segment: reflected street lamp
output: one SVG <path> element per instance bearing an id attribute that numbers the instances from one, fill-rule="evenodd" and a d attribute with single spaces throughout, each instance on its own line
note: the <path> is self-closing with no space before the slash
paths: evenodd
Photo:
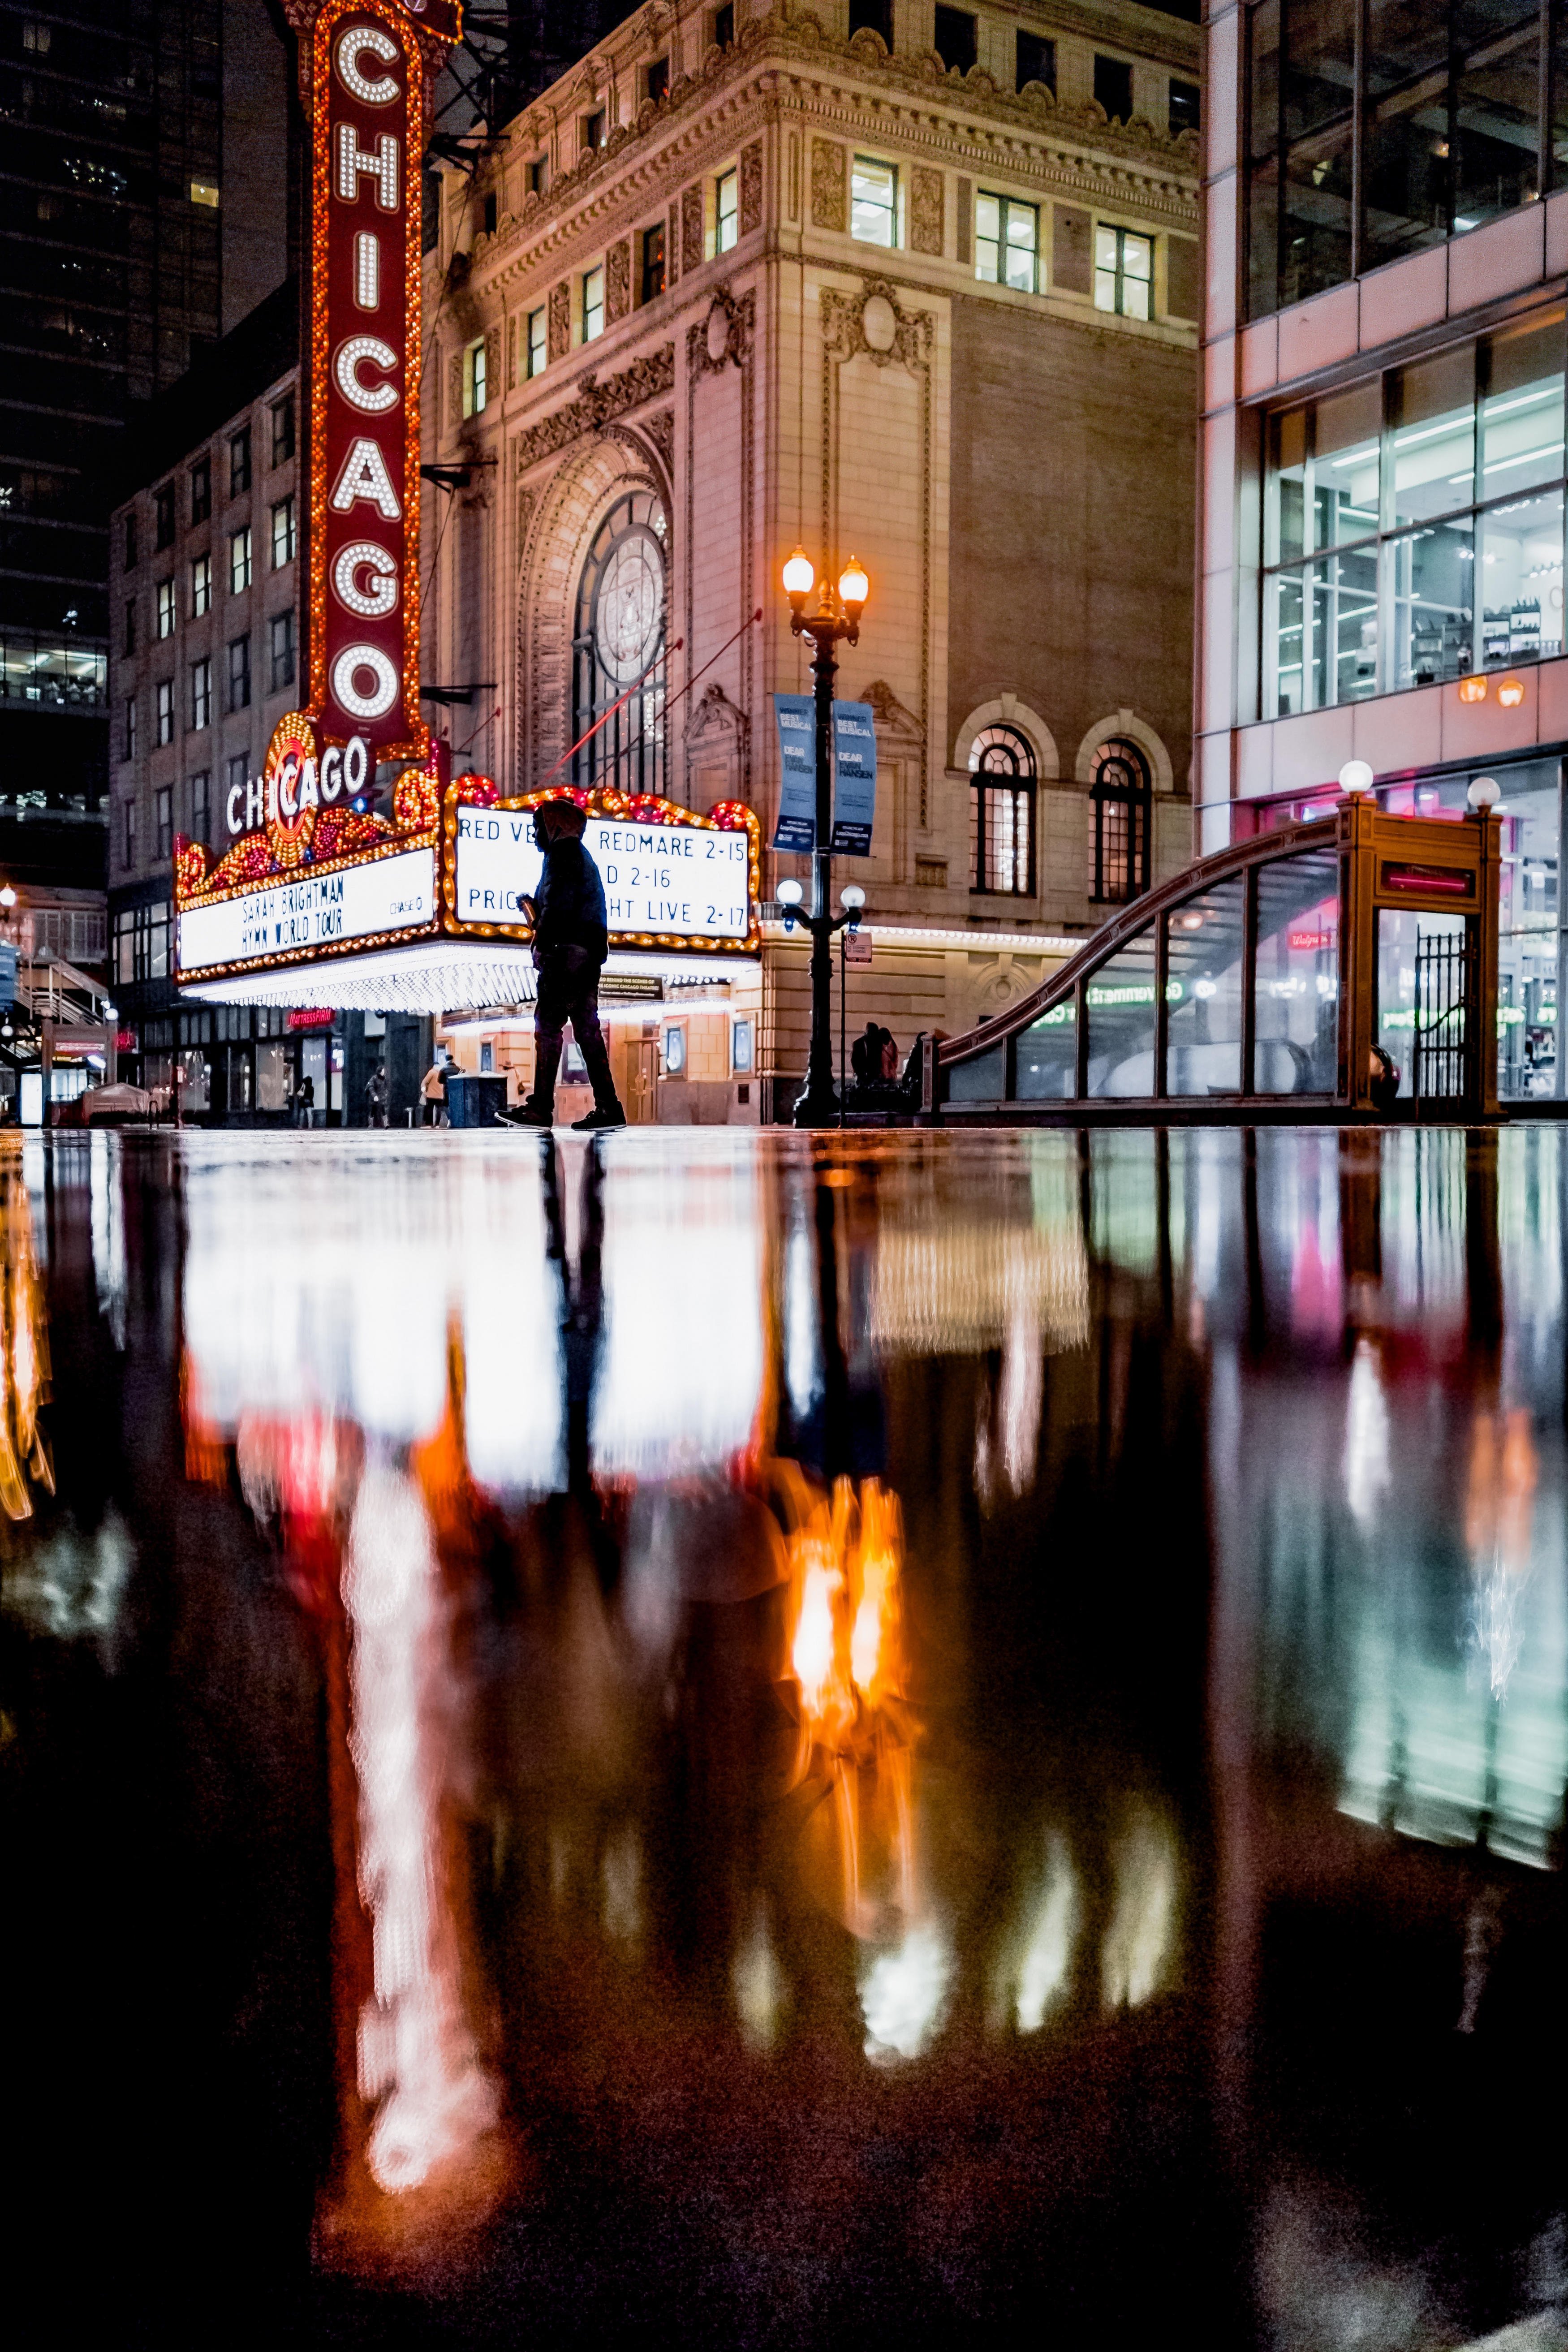
<path id="1" fill-rule="evenodd" d="M 790 604 L 792 634 L 811 638 L 816 742 L 816 813 L 810 912 L 799 911 L 802 894 L 799 883 L 780 883 L 777 894 L 789 929 L 798 920 L 811 934 L 812 1024 L 805 1088 L 794 1108 L 794 1124 L 805 1128 L 833 1125 L 840 1114 L 832 1066 L 831 1012 L 831 941 L 835 932 L 859 920 L 858 904 L 837 918 L 830 911 L 831 764 L 833 683 L 837 668 L 834 649 L 839 640 L 858 644 L 859 620 L 869 593 L 869 578 L 853 556 L 838 576 L 837 598 L 824 581 L 815 614 L 806 609 L 817 582 L 814 564 L 799 545 L 783 566 L 783 585 Z"/>

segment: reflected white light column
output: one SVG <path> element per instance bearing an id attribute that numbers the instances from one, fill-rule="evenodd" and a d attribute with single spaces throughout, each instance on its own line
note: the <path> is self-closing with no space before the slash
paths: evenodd
<path id="1" fill-rule="evenodd" d="M 389 2192 L 416 2188 L 442 2159 L 464 2154 L 497 2120 L 497 2099 L 462 2015 L 457 1940 L 446 1894 L 440 1848 L 440 1812 L 444 1777 L 441 1723 L 452 1696 L 445 1617 L 429 1525 L 418 1490 L 405 1475 L 374 1461 L 366 1467 L 353 1517 L 342 1590 L 351 1628 L 351 1749 L 360 1791 L 359 1887 L 373 1925 L 374 1992 L 361 2012 L 358 2041 L 361 2095 L 383 2102 L 371 2135 L 368 2159 L 375 2181 Z"/>

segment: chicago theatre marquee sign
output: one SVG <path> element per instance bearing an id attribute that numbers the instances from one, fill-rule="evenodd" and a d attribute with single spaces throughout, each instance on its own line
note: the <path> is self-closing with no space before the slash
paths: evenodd
<path id="1" fill-rule="evenodd" d="M 520 902 L 538 877 L 528 810 L 539 794 L 505 803 L 487 778 L 447 779 L 445 751 L 420 717 L 421 171 L 434 80 L 462 25 L 455 0 L 284 0 L 299 45 L 300 89 L 311 141 L 308 289 L 305 705 L 277 726 L 261 777 L 232 791 L 222 807 L 228 840 L 217 852 L 184 839 L 175 845 L 176 975 L 185 992 L 215 1000 L 434 1011 L 530 993 L 529 926 Z M 724 803 L 705 820 L 658 800 L 580 792 L 610 899 L 612 946 L 637 953 L 753 954 L 758 950 L 759 841 L 751 809 Z M 384 762 L 394 773 L 389 813 L 375 787 Z"/>

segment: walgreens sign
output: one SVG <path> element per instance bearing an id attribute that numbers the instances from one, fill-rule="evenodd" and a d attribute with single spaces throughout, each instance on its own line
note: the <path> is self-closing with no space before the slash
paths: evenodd
<path id="1" fill-rule="evenodd" d="M 420 716 L 418 635 L 420 284 L 420 174 L 428 92 L 447 46 L 460 34 L 460 11 L 447 0 L 416 0 L 412 12 L 387 0 L 329 0 L 318 9 L 296 3 L 289 10 L 300 34 L 301 81 L 311 131 L 312 203 L 310 273 L 309 704 L 324 743 L 363 737 L 374 758 L 424 755 L 428 739 Z"/>

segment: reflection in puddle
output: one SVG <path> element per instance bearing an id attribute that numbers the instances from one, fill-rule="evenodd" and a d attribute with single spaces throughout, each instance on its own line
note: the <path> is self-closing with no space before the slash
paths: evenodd
<path id="1" fill-rule="evenodd" d="M 307 2063 L 337 2130 L 289 2143 L 319 2259 L 370 2296 L 390 2247 L 403 2291 L 496 2278 L 554 2339 L 658 2332 L 673 2308 L 703 2340 L 822 2340 L 870 2294 L 887 2328 L 1008 2329 L 1044 2306 L 1093 2314 L 1093 2341 L 1157 2341 L 1173 2300 L 1205 2310 L 1215 2342 L 1450 2346 L 1521 2316 L 1559 2194 L 1526 2110 L 1553 2026 L 1568 1716 L 1562 1242 L 1568 1152 L 1545 1129 L 1524 1135 L 1121 1134 L 840 1139 L 650 1130 L 586 1148 L 521 1138 L 59 1139 L 11 1167 L 5 1206 L 5 1443 L 0 1461 L 7 1634 L 72 1737 L 129 1672 L 193 1733 L 163 1816 L 183 1872 L 254 1886 L 253 1920 L 280 1914 L 312 1836 L 330 1891 L 299 1916 L 331 2011 Z M 239 2039 L 284 2001 L 275 1961 L 221 1978 Z M 265 1758 L 298 1801 L 250 1806 Z"/>

